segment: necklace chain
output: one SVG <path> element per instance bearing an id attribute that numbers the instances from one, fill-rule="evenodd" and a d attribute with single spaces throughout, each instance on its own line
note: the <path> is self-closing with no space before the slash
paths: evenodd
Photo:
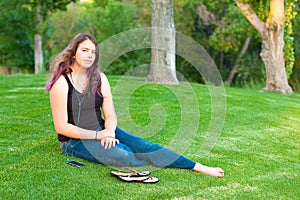
<path id="1" fill-rule="evenodd" d="M 75 80 L 74 82 L 72 74 L 71 72 L 70 77 L 74 87 L 74 89 L 76 85 L 75 84 Z M 84 88 L 81 90 L 84 91 L 86 89 Z"/>
<path id="2" fill-rule="evenodd" d="M 81 111 L 81 107 L 82 103 L 84 100 L 86 96 L 86 91 L 84 91 L 83 97 L 80 99 L 79 95 L 78 97 L 79 91 L 78 92 L 75 88 L 75 83 L 72 76 L 72 72 L 70 75 L 71 80 L 73 84 L 73 90 L 77 99 L 78 103 L 78 113 L 76 126 L 78 126 L 80 119 Z"/>

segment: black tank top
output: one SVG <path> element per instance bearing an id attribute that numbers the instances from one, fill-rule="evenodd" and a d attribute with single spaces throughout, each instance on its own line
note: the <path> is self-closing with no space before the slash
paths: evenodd
<path id="1" fill-rule="evenodd" d="M 70 80 L 66 74 L 63 74 L 68 84 L 69 89 L 68 90 L 67 107 L 68 119 L 68 123 L 78 126 L 78 127 L 90 130 L 95 130 L 100 127 L 104 125 L 104 121 L 102 117 L 100 108 L 101 108 L 103 102 L 103 98 L 102 94 L 97 93 L 94 95 L 83 94 L 77 91 L 73 86 Z M 58 134 L 58 141 L 67 141 L 71 138 Z"/>

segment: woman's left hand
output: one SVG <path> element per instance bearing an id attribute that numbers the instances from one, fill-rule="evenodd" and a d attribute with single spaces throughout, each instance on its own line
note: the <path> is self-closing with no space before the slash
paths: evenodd
<path id="1" fill-rule="evenodd" d="M 101 146 L 105 149 L 110 149 L 110 148 L 115 146 L 115 144 L 119 144 L 119 140 L 115 138 L 115 132 L 108 129 L 105 129 L 101 131 L 101 135 L 103 135 L 103 138 L 101 140 Z"/>
<path id="2" fill-rule="evenodd" d="M 101 139 L 101 146 L 105 149 L 109 149 L 115 146 L 115 144 L 119 144 L 119 140 L 113 137 L 109 136 L 106 136 L 108 137 L 103 137 L 105 138 Z"/>

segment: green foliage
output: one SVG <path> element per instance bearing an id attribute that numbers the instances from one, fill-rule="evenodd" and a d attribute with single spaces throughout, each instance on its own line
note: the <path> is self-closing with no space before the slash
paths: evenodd
<path id="1" fill-rule="evenodd" d="M 299 9 L 296 5 L 297 0 L 292 1 L 292 0 L 291 1 L 287 1 L 285 4 L 286 8 L 285 9 L 285 32 L 284 39 L 285 43 L 284 50 L 285 54 L 284 55 L 286 63 L 286 70 L 288 78 L 289 78 L 293 70 L 293 69 L 295 62 L 294 48 L 293 27 L 293 22 L 292 24 L 293 19 L 297 16 Z"/>
<path id="2" fill-rule="evenodd" d="M 197 16 L 197 12 L 196 8 L 197 4 L 196 5 L 195 1 L 187 0 L 182 0 L 180 1 L 173 1 L 174 13 L 174 15 L 175 29 L 180 32 L 187 35 L 192 37 L 195 30 L 195 23 Z"/>
<path id="3" fill-rule="evenodd" d="M 293 33 L 293 44 L 295 56 L 295 67 L 293 67 L 293 71 L 290 77 L 289 82 L 289 83 L 296 92 L 300 92 L 300 31 L 296 31 L 299 30 L 300 30 L 300 17 L 299 12 L 297 16 L 293 21 L 293 30 L 295 30 Z M 298 7 L 300 6 L 300 2 L 298 0 Z"/>
<path id="4" fill-rule="evenodd" d="M 65 11 L 68 5 L 72 2 L 76 2 L 78 0 L 58 0 L 60 1 L 54 0 L 41 1 L 39 0 L 29 0 L 28 5 L 31 11 L 34 12 L 36 11 L 36 7 L 40 5 L 41 7 L 41 14 L 43 18 L 43 21 L 46 21 L 49 15 L 59 10 Z M 37 18 L 35 21 L 37 22 Z"/>
<path id="5" fill-rule="evenodd" d="M 101 42 L 109 37 L 119 33 L 130 29 L 133 27 L 137 26 L 137 24 L 134 24 L 134 19 L 140 17 L 138 10 L 134 5 L 127 3 L 120 2 L 111 0 L 103 7 L 95 7 L 98 5 L 90 4 L 84 4 L 84 12 L 81 13 L 80 16 L 79 24 L 85 24 L 86 31 L 94 35 L 98 40 L 98 42 Z"/>
<path id="6" fill-rule="evenodd" d="M 296 18 L 292 21 L 294 30 L 293 29 L 294 43 L 295 56 L 298 58 L 300 57 L 300 30 L 299 32 L 300 28 L 300 10 L 298 10 L 298 14 Z M 298 7 L 300 7 L 300 0 L 298 3 Z"/>
<path id="7" fill-rule="evenodd" d="M 243 59 L 242 59 L 233 81 L 233 86 L 240 87 L 245 87 L 255 89 L 259 89 L 263 88 L 263 84 L 265 81 L 265 70 L 264 65 L 256 52 L 252 51 L 244 55 Z"/>
<path id="8" fill-rule="evenodd" d="M 216 4 L 215 1 L 204 1 L 202 2 L 213 15 L 215 19 L 208 25 L 197 23 L 196 33 L 194 36 L 200 43 L 212 56 L 219 69 L 224 81 L 226 79 L 234 65 L 247 37 L 251 37 L 251 42 L 246 54 L 238 64 L 240 68 L 236 73 L 235 79 L 233 81 L 233 85 L 240 87 L 242 86 L 249 87 L 253 87 L 258 84 L 258 82 L 264 80 L 264 75 L 261 71 L 261 61 L 258 55 L 259 50 L 261 47 L 261 38 L 255 29 L 250 24 L 247 19 L 243 16 L 242 12 L 238 9 L 233 1 L 224 0 Z M 194 73 L 190 73 L 190 76 L 194 77 Z M 251 56 L 252 62 L 247 58 Z M 255 62 L 255 66 L 251 66 L 254 64 Z"/>
<path id="9" fill-rule="evenodd" d="M 237 7 L 233 5 L 229 5 L 226 15 L 220 20 L 215 22 L 216 28 L 212 34 L 209 39 L 209 44 L 219 51 L 223 51 L 227 53 L 230 52 L 236 53 L 240 51 L 243 45 L 243 43 L 247 37 L 252 35 L 256 35 L 256 32 L 246 19 L 244 18 L 242 13 Z"/>
<path id="10" fill-rule="evenodd" d="M 38 27 L 37 24 L 36 11 L 36 7 L 38 3 L 42 3 L 42 8 L 41 10 L 44 21 L 47 17 L 47 16 L 58 10 L 64 10 L 66 5 L 71 2 L 75 2 L 75 0 L 68 0 L 58 1 L 52 0 L 50 1 L 13 0 L 9 1 L 1 1 L 0 4 L 0 43 L 1 41 L 0 50 L 0 65 L 2 65 L 9 69 L 15 69 L 17 72 L 19 68 L 25 70 L 28 72 L 33 72 L 34 64 L 34 55 L 33 51 L 34 46 L 33 42 L 34 34 L 37 32 L 42 32 L 47 31 L 45 26 Z M 49 52 L 47 50 L 43 52 L 47 55 Z M 47 56 L 46 59 L 47 62 Z"/>
<path id="11" fill-rule="evenodd" d="M 210 0 L 199 0 L 201 1 L 196 1 L 198 5 L 204 5 L 208 7 L 210 11 L 214 12 L 215 13 L 220 16 L 224 16 L 222 15 L 226 14 L 228 6 L 234 4 L 235 0 L 221 0 L 216 3 L 216 1 Z"/>
<path id="12" fill-rule="evenodd" d="M 22 29 L 20 29 L 15 31 L 10 35 L 6 37 L 1 41 L 2 39 L 0 35 L 0 50 L 1 54 L 0 59 L 0 65 L 4 65 L 9 70 L 11 70 L 17 72 L 22 69 L 26 72 L 32 72 L 33 60 L 33 50 L 31 47 L 31 43 L 30 45 L 29 40 L 23 38 L 27 38 L 26 32 Z"/>
<path id="13" fill-rule="evenodd" d="M 32 32 L 28 27 L 33 26 L 32 20 L 34 16 L 30 13 L 29 13 L 27 8 L 23 6 L 25 1 L 14 0 L 10 1 L 0 1 L 0 65 L 4 66 L 8 69 L 12 69 L 17 72 L 20 69 L 29 70 L 30 73 L 33 68 L 33 51 L 31 42 L 34 41 L 30 37 Z"/>
<path id="14" fill-rule="evenodd" d="M 250 4 L 252 8 L 261 20 L 264 21 L 268 18 L 269 14 L 270 6 L 270 0 L 258 0 L 260 1 L 254 0 L 245 0 L 243 1 Z"/>

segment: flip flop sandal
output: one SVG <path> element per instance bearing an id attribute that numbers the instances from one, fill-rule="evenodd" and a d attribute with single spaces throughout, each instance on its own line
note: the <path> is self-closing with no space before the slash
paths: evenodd
<path id="1" fill-rule="evenodd" d="M 122 176 L 118 176 L 118 179 L 119 177 L 122 181 L 129 182 L 138 182 L 148 184 L 153 184 L 159 182 L 159 179 L 155 177 L 150 176 L 144 177 L 130 177 Z"/>
<path id="2" fill-rule="evenodd" d="M 138 172 L 133 170 L 130 170 L 133 172 L 125 172 L 117 171 L 113 171 L 109 172 L 112 174 L 110 175 L 117 176 L 132 177 L 142 177 L 149 176 L 151 172 L 149 171 Z"/>

